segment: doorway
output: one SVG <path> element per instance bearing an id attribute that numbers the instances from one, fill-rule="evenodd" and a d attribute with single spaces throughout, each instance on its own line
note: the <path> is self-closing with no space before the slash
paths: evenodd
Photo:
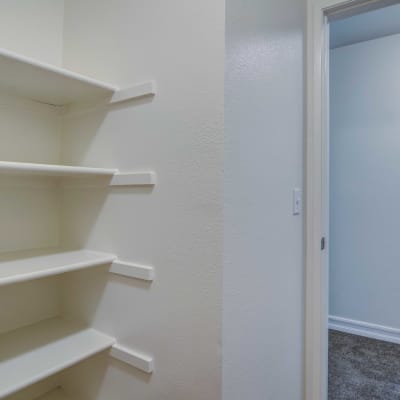
<path id="1" fill-rule="evenodd" d="M 400 299 L 397 283 L 400 279 L 400 268 L 396 265 L 398 249 L 396 237 L 400 219 L 396 220 L 400 195 L 395 184 L 400 176 L 400 81 L 397 77 L 400 66 L 396 67 L 394 57 L 400 48 L 400 6 L 397 1 L 367 1 L 309 0 L 308 60 L 307 192 L 306 239 L 306 363 L 305 396 L 306 400 L 342 400 L 365 399 L 388 400 L 400 398 L 400 322 L 396 314 L 396 306 Z M 328 376 L 328 347 L 329 351 L 329 381 Z"/>
<path id="2" fill-rule="evenodd" d="M 329 231 L 327 240 L 329 249 L 329 329 L 328 400 L 364 399 L 388 400 L 400 398 L 400 316 L 397 305 L 400 301 L 400 292 L 398 286 L 400 279 L 398 228 L 400 224 L 398 209 L 400 200 L 400 141 L 400 57 L 396 56 L 400 49 L 400 4 L 387 7 L 342 19 L 330 22 L 329 81 Z"/>

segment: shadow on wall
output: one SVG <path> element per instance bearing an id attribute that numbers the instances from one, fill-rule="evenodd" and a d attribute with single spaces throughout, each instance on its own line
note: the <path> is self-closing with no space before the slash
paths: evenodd
<path id="1" fill-rule="evenodd" d="M 74 320 L 79 320 L 88 324 L 92 324 L 96 318 L 96 313 L 98 306 L 104 301 L 103 297 L 107 295 L 107 285 L 111 286 L 118 292 L 120 286 L 128 286 L 135 290 L 148 291 L 151 289 L 152 282 L 138 279 L 131 279 L 113 274 L 109 273 L 110 265 L 105 265 L 97 267 L 69 273 L 65 276 L 62 282 L 63 295 L 69 298 L 68 308 L 62 310 L 64 315 L 73 315 Z M 126 315 L 131 315 L 132 305 L 125 303 L 117 309 L 111 311 L 111 316 L 116 313 Z M 112 335 L 117 335 L 111 322 L 105 331 Z M 74 295 L 75 300 L 71 300 L 70 295 L 71 291 Z M 86 307 L 81 307 L 83 303 Z"/>
<path id="2" fill-rule="evenodd" d="M 84 393 L 74 393 L 70 392 L 71 395 L 78 395 L 83 396 L 88 399 L 98 399 L 99 394 L 104 383 L 108 380 L 108 376 L 117 373 L 121 375 L 121 379 L 129 381 L 129 386 L 133 388 L 138 380 L 149 384 L 153 376 L 109 357 L 108 351 L 105 351 L 67 370 L 60 376 L 60 380 L 68 392 L 69 388 L 69 382 L 79 382 L 85 379 L 86 376 L 90 376 L 91 379 L 85 380 Z M 103 393 L 105 399 L 115 399 L 115 390 L 111 393 Z M 126 400 L 131 399 L 130 394 L 126 393 Z M 122 397 L 116 397 L 120 400 L 123 400 Z M 73 388 L 75 385 L 71 385 Z"/>
<path id="3" fill-rule="evenodd" d="M 154 101 L 154 96 L 147 95 L 141 97 L 117 103 L 111 105 L 105 100 L 92 106 L 74 108 L 67 112 L 64 117 L 63 123 L 62 146 L 62 157 L 64 162 L 80 165 L 90 154 L 93 145 L 103 140 L 102 133 L 104 129 L 104 136 L 111 133 L 107 131 L 107 118 L 112 118 L 113 113 L 129 109 L 135 113 L 135 108 L 139 108 Z M 111 132 L 116 143 L 125 134 L 133 135 L 135 130 L 135 125 L 131 125 L 118 132 Z M 106 145 L 103 150 L 104 160 L 112 160 L 113 158 L 111 153 L 116 150 Z M 101 167 L 112 167 L 112 165 L 101 165 Z M 97 155 L 102 149 L 96 149 Z M 113 146 L 113 142 L 109 145 Z"/>
<path id="4" fill-rule="evenodd" d="M 105 101 L 94 106 L 82 107 L 68 111 L 63 122 L 63 131 L 61 145 L 63 162 L 70 165 L 88 165 L 94 167 L 115 168 L 115 160 L 119 159 L 118 151 L 119 139 L 123 140 L 125 135 L 132 135 L 136 126 L 123 127 L 119 132 L 109 132 L 107 119 L 112 117 L 112 113 L 127 109 L 131 110 L 154 101 L 154 96 L 144 96 L 142 97 L 111 105 Z M 90 241 L 92 231 L 110 195 L 120 198 L 128 196 L 150 195 L 154 187 L 143 186 L 129 187 L 116 187 L 112 188 L 108 187 L 109 180 L 102 178 L 88 179 L 69 179 L 63 187 L 61 203 L 62 214 L 61 219 L 61 244 L 67 247 L 86 247 Z M 106 247 L 112 242 L 112 238 L 102 238 L 98 241 L 101 251 L 112 251 L 115 249 Z M 96 155 L 96 165 L 90 162 L 92 150 Z"/>

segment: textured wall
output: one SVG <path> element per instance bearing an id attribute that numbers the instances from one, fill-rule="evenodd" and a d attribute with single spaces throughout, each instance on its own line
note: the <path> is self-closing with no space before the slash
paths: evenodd
<path id="1" fill-rule="evenodd" d="M 227 0 L 226 41 L 225 136 L 225 207 L 224 328 L 223 338 L 224 358 L 224 371 L 223 376 L 224 400 L 265 399 L 298 400 L 302 398 L 303 293 L 302 232 L 302 218 L 292 216 L 292 188 L 302 186 L 303 90 L 303 37 L 305 2 L 297 0 Z"/>
<path id="2" fill-rule="evenodd" d="M 101 330 L 115 335 L 122 344 L 155 355 L 155 372 L 150 376 L 103 357 L 99 357 L 73 370 L 68 380 L 72 390 L 84 391 L 88 399 L 204 400 L 220 400 L 221 358 L 220 350 L 222 283 L 222 183 L 224 36 L 224 0 L 125 1 L 69 0 L 65 8 L 65 65 L 99 78 L 125 86 L 151 78 L 157 80 L 158 92 L 154 99 L 146 99 L 119 105 L 105 112 L 101 110 L 69 118 L 64 125 L 63 154 L 64 161 L 97 166 L 116 167 L 123 171 L 155 169 L 159 178 L 154 190 L 116 188 L 107 193 L 91 188 L 68 188 L 64 194 L 63 221 L 63 238 L 65 242 L 83 244 L 89 247 L 114 252 L 122 259 L 155 266 L 156 280 L 150 285 L 93 271 L 71 275 L 65 279 L 64 308 L 66 313 L 89 321 Z"/>

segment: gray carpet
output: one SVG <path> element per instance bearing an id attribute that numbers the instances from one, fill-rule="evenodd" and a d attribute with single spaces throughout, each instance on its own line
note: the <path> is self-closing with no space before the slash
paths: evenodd
<path id="1" fill-rule="evenodd" d="M 329 337 L 329 400 L 400 400 L 400 345 L 362 337 L 330 330 Z"/>

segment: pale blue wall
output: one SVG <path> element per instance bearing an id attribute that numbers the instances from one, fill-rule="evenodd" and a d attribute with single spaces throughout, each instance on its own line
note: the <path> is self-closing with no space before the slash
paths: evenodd
<path id="1" fill-rule="evenodd" d="M 341 47 L 342 46 L 386 36 L 400 33 L 400 4 L 395 5 L 364 13 L 340 20 L 334 21 L 331 25 L 330 34 L 331 48 Z"/>
<path id="2" fill-rule="evenodd" d="M 400 314 L 398 310 L 400 302 L 400 35 L 396 35 L 331 50 L 331 119 L 330 204 L 331 208 L 330 223 L 330 314 L 338 316 L 400 328 Z"/>

